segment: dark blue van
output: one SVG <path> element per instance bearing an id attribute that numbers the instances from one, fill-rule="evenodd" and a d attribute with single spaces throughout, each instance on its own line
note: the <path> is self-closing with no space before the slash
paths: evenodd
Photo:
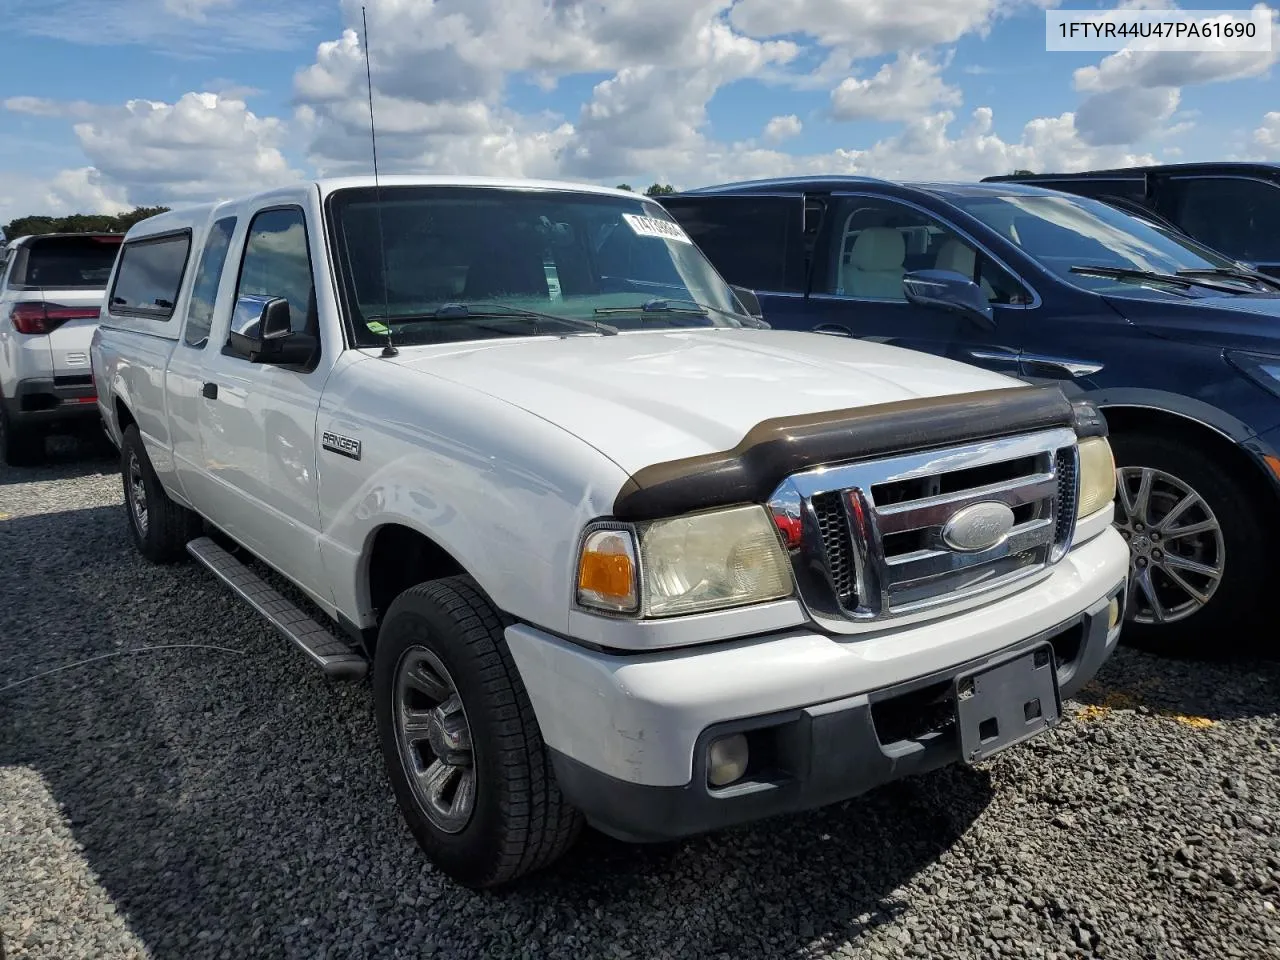
<path id="1" fill-rule="evenodd" d="M 1268 546 L 1280 538 L 1280 283 L 1151 219 L 1141 219 L 1097 200 L 1016 184 L 891 183 L 862 177 L 776 179 L 710 187 L 659 198 L 730 283 L 755 290 L 764 319 L 774 327 L 877 340 L 949 357 L 1033 381 L 1055 381 L 1104 408 L 1118 467 L 1117 523 L 1131 544 L 1133 584 L 1126 638 L 1154 649 L 1185 652 L 1214 650 L 1264 621 L 1266 585 L 1278 569 Z"/>

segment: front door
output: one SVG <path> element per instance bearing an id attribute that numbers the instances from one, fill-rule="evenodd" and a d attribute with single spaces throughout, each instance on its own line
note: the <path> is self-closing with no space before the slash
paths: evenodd
<path id="1" fill-rule="evenodd" d="M 1017 338 L 1008 321 L 1023 312 L 1031 297 L 1025 287 L 1007 270 L 965 236 L 929 212 L 913 204 L 870 194 L 833 195 L 815 249 L 812 285 L 808 310 L 812 330 L 880 342 L 939 355 L 1014 376 L 1019 373 Z M 903 288 L 904 274 L 924 269 L 942 269 L 961 273 L 978 283 L 993 307 L 997 329 L 988 329 L 961 315 L 908 303 Z"/>
<path id="2" fill-rule="evenodd" d="M 323 386 L 337 352 L 334 344 L 321 344 L 321 360 L 313 370 L 252 363 L 220 348 L 226 342 L 227 328 L 219 323 L 217 350 L 211 342 L 204 367 L 199 421 L 204 471 L 220 500 L 218 515 L 232 536 L 292 579 L 304 584 L 320 582 L 316 423 Z M 234 296 L 262 295 L 287 299 L 293 328 L 320 336 L 307 221 L 303 206 L 277 205 L 251 213 Z"/>

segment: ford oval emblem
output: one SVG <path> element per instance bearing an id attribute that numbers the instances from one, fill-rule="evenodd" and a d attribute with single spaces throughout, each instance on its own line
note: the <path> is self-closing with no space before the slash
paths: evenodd
<path id="1" fill-rule="evenodd" d="M 965 507 L 952 515 L 942 529 L 941 533 L 944 543 L 953 550 L 961 552 L 976 552 L 991 549 L 1004 542 L 1015 523 L 1014 511 L 1004 503 L 993 501 L 984 501 Z"/>

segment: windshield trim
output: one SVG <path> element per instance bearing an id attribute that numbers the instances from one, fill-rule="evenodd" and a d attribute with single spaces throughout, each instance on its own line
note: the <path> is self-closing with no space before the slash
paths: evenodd
<path id="1" fill-rule="evenodd" d="M 883 202 L 891 202 L 905 205 L 926 216 L 935 219 L 967 241 L 1001 267 L 1031 294 L 1031 302 L 1027 304 L 1001 304 L 1001 308 L 1028 311 L 1040 308 L 1043 300 L 1037 288 L 1028 281 L 1023 271 L 1013 268 L 1006 259 L 992 251 L 991 245 L 978 239 L 973 231 L 961 226 L 944 214 L 907 198 L 864 190 L 832 191 L 831 199 L 851 197 L 865 198 Z M 961 213 L 969 216 L 959 205 L 946 201 L 942 201 Z M 834 297 L 843 295 L 827 294 Z"/>
<path id="2" fill-rule="evenodd" d="M 350 301 L 349 283 L 342 259 L 343 245 L 338 215 L 339 205 L 352 195 L 378 197 L 383 204 L 392 200 L 388 194 L 411 195 L 416 199 L 464 199 L 469 197 L 536 196 L 551 198 L 558 196 L 596 203 L 621 203 L 632 199 L 640 205 L 642 215 L 668 220 L 679 227 L 679 222 L 659 203 L 644 194 L 635 194 L 633 198 L 582 190 L 575 187 L 560 188 L 553 185 L 441 184 L 395 183 L 378 187 L 373 184 L 360 183 L 331 190 L 322 198 L 322 227 L 326 241 L 325 258 L 330 274 L 329 278 L 339 310 L 344 346 L 348 349 L 380 349 L 384 343 L 368 343 L 357 328 L 355 312 Z M 697 244 L 690 240 L 689 244 L 703 264 L 706 271 L 727 291 L 730 302 L 737 303 L 737 296 L 732 287 Z M 597 334 L 585 329 L 581 331 L 537 334 L 541 338 Z M 712 310 L 741 317 L 741 328 L 750 328 L 748 315 Z M 426 346 L 432 344 L 411 341 L 404 343 L 395 342 L 397 347 Z M 454 343 L 477 342 L 490 338 L 477 337 Z M 726 323 L 725 329 L 737 329 Z"/>

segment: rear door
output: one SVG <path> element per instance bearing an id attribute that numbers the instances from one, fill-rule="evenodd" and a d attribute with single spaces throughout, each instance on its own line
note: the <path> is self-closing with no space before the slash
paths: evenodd
<path id="1" fill-rule="evenodd" d="M 805 302 L 807 263 L 805 223 L 805 198 L 803 193 L 751 195 L 694 195 L 655 198 L 672 214 L 728 283 L 755 291 L 759 299 L 764 319 L 774 327 L 785 329 L 808 329 L 812 326 Z"/>

